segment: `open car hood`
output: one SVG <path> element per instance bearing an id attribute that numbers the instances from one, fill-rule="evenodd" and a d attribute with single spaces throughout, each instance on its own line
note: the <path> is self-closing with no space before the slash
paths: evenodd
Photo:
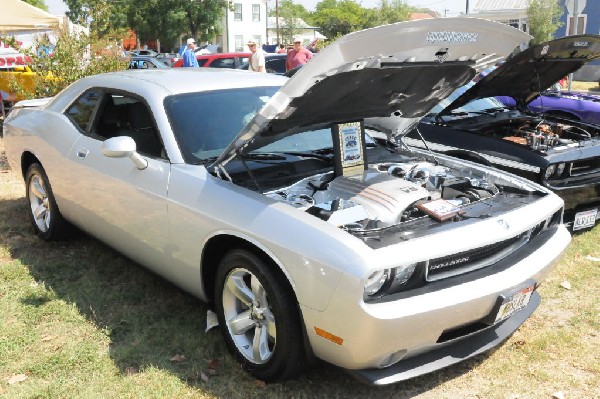
<path id="1" fill-rule="evenodd" d="M 413 125 L 442 99 L 467 82 L 478 72 L 494 64 L 513 52 L 516 46 L 524 45 L 532 38 L 525 33 L 506 25 L 481 19 L 463 18 L 444 18 L 405 22 L 373 28 L 349 34 L 329 45 L 299 71 L 277 92 L 242 130 L 216 161 L 214 165 L 226 163 L 240 151 L 249 151 L 310 127 L 324 126 L 332 123 L 354 121 L 377 117 L 394 117 L 394 130 L 398 133 Z"/>
<path id="2" fill-rule="evenodd" d="M 523 108 L 530 102 L 555 83 L 571 73 L 576 71 L 588 62 L 600 57 L 600 35 L 578 35 L 561 38 L 530 47 L 510 58 L 503 64 L 486 75 L 440 112 L 440 114 L 447 114 L 475 99 L 499 96 L 510 96 L 516 101 L 518 107 Z"/>

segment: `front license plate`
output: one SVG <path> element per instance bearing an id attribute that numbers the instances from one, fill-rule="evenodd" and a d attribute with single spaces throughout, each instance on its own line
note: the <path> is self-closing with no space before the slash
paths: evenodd
<path id="1" fill-rule="evenodd" d="M 528 305 L 529 302 L 534 289 L 534 285 L 531 285 L 512 294 L 505 299 L 500 307 L 495 319 L 495 323 L 503 320 L 511 316 Z"/>
<path id="2" fill-rule="evenodd" d="M 597 208 L 592 210 L 584 211 L 576 213 L 573 226 L 573 231 L 575 231 L 586 228 L 594 226 L 598 212 Z"/>

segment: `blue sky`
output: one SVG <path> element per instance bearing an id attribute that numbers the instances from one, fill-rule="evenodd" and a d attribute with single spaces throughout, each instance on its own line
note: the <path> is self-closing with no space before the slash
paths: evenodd
<path id="1" fill-rule="evenodd" d="M 456 16 L 460 13 L 465 11 L 466 3 L 467 0 L 407 0 L 407 3 L 414 6 L 422 7 L 426 7 L 438 12 L 442 15 L 452 16 Z M 49 8 L 50 13 L 59 15 L 63 14 L 67 9 L 62 0 L 45 0 L 45 1 Z M 315 6 L 321 0 L 295 0 L 295 2 L 303 5 L 310 10 L 314 10 Z M 380 2 L 380 0 L 356 0 L 365 7 L 376 7 Z M 470 6 L 472 9 L 477 0 L 469 0 Z"/>

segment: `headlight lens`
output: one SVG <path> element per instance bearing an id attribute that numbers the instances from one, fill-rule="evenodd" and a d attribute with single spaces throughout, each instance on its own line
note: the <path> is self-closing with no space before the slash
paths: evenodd
<path id="1" fill-rule="evenodd" d="M 417 263 L 408 265 L 374 272 L 370 275 L 365 283 L 364 290 L 366 297 L 374 297 L 380 294 L 389 294 L 401 291 L 403 287 L 411 278 L 414 274 L 417 267 Z"/>
<path id="2" fill-rule="evenodd" d="M 383 269 L 385 270 L 376 271 L 371 274 L 368 278 L 365 284 L 364 289 L 366 295 L 372 296 L 378 293 L 382 288 L 387 281 L 389 277 L 390 273 L 390 269 Z"/>
<path id="3" fill-rule="evenodd" d="M 556 167 L 555 175 L 557 176 L 557 177 L 562 175 L 565 169 L 565 163 L 559 163 Z"/>
<path id="4" fill-rule="evenodd" d="M 546 180 L 548 179 L 555 173 L 556 169 L 556 165 L 549 165 L 545 171 L 544 176 L 544 177 Z"/>

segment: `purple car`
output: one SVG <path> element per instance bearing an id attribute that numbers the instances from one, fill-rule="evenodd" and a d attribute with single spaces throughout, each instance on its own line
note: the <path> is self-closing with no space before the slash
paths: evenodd
<path id="1" fill-rule="evenodd" d="M 600 95 L 574 92 L 547 91 L 532 101 L 526 106 L 532 111 L 538 113 L 543 113 L 571 120 L 577 120 L 591 124 L 600 125 Z M 512 107 L 516 105 L 515 100 L 510 97 L 497 97 L 501 102 L 507 106 Z"/>

